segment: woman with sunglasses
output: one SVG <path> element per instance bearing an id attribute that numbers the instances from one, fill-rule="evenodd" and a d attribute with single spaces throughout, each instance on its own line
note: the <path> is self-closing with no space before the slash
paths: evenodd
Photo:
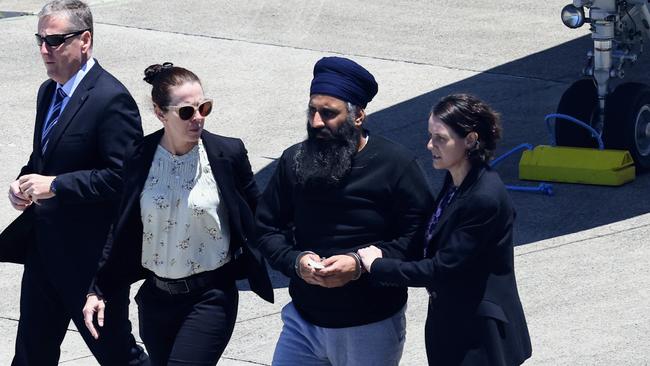
<path id="1" fill-rule="evenodd" d="M 499 117 L 488 104 L 466 93 L 444 97 L 431 111 L 428 124 L 429 140 L 427 146 L 432 155 L 434 169 L 446 170 L 447 174 L 424 237 L 423 260 L 406 262 L 384 257 L 382 251 L 374 246 L 360 249 L 358 253 L 370 278 L 381 283 L 402 286 L 425 287 L 430 295 L 425 331 L 426 354 L 430 365 L 463 366 L 476 365 L 507 366 L 518 365 L 531 356 L 531 345 L 525 318 L 516 285 L 513 257 L 513 226 L 515 215 L 513 204 L 498 174 L 490 169 L 489 163 L 501 133 Z"/>
<path id="2" fill-rule="evenodd" d="M 141 279 L 146 279 L 136 296 L 141 334 L 153 365 L 215 365 L 226 347 L 234 328 L 238 304 L 238 294 L 235 279 L 247 277 L 253 291 L 269 302 L 273 302 L 273 292 L 263 259 L 248 246 L 254 231 L 254 212 L 259 194 L 242 140 L 212 134 L 203 129 L 205 119 L 212 111 L 212 100 L 205 98 L 200 80 L 192 71 L 166 63 L 149 66 L 145 71 L 145 81 L 151 84 L 154 111 L 164 128 L 143 138 L 132 150 L 124 166 L 124 193 L 119 212 L 83 310 L 86 324 L 95 338 L 99 337 L 104 320 L 104 309 L 113 302 L 129 300 L 111 297 L 119 289 Z"/>

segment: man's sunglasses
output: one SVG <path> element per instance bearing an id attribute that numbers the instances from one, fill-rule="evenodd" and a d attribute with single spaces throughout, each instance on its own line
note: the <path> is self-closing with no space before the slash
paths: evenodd
<path id="1" fill-rule="evenodd" d="M 90 29 L 86 29 L 77 31 L 63 34 L 57 34 L 42 36 L 37 33 L 35 34 L 36 40 L 38 47 L 41 47 L 44 42 L 45 42 L 47 46 L 52 47 L 57 47 L 64 43 L 68 39 L 81 34 L 87 31 L 90 31 Z"/>
<path id="2" fill-rule="evenodd" d="M 165 106 L 164 108 L 177 110 L 177 112 L 181 120 L 188 120 L 192 118 L 198 109 L 200 116 L 204 117 L 208 116 L 211 112 L 213 103 L 213 101 L 209 99 L 204 101 L 196 107 L 192 105 L 174 106 Z"/>

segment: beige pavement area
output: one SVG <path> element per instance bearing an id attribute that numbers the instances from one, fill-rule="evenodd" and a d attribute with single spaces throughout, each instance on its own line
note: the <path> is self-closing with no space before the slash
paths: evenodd
<path id="1" fill-rule="evenodd" d="M 206 123 L 207 130 L 244 139 L 258 181 L 264 185 L 273 168 L 269 165 L 286 147 L 304 138 L 305 112 L 313 63 L 323 56 L 341 55 L 355 59 L 375 74 L 380 86 L 376 99 L 369 105 L 369 129 L 404 144 L 419 154 L 435 191 L 439 186 L 439 175 L 430 171 L 430 161 L 424 148 L 427 110 L 436 99 L 450 92 L 469 91 L 489 100 L 503 115 L 505 135 L 499 153 L 522 142 L 546 143 L 543 115 L 554 112 L 563 90 L 580 75 L 588 45 L 586 28 L 571 31 L 560 24 L 559 11 L 568 1 L 553 0 L 527 4 L 510 0 L 472 2 L 411 0 L 343 1 L 258 0 L 238 1 L 90 0 L 96 23 L 94 56 L 129 88 L 140 107 L 146 133 L 161 127 L 151 111 L 148 84 L 142 81 L 142 71 L 150 64 L 170 61 L 193 70 L 202 78 L 206 94 L 215 99 L 215 110 Z M 515 255 L 517 278 L 533 342 L 533 356 L 525 365 L 650 365 L 650 242 L 650 174 L 620 188 L 608 188 L 557 184 L 555 197 L 518 193 L 512 193 L 518 212 Z M 36 89 L 46 77 L 33 37 L 41 1 L 0 0 L 0 10 L 30 13 L 24 16 L 0 19 L 0 187 L 8 187 L 31 152 Z M 241 291 L 239 315 L 235 331 L 220 365 L 270 365 L 274 345 L 281 328 L 279 311 L 290 300 L 282 279 L 276 279 L 276 304 L 267 304 L 247 290 Z M 0 365 L 10 365 L 19 311 L 21 266 L 0 263 Z M 423 332 L 427 301 L 424 290 L 411 288 L 407 314 L 408 332 L 402 365 L 426 365 Z M 72 324 L 62 347 L 61 365 L 96 365 Z M 17 214 L 6 201 L 0 203 L 0 228 L 6 227 Z M 647 56 L 628 73 L 631 80 L 649 78 Z M 505 181 L 519 184 L 515 161 L 498 168 Z M 131 316 L 137 334 L 137 311 L 132 303 Z"/>

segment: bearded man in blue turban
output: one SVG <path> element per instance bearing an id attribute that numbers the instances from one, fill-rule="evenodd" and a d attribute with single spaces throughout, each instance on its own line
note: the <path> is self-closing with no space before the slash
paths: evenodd
<path id="1" fill-rule="evenodd" d="M 387 257 L 408 259 L 418 257 L 422 249 L 419 245 L 432 200 L 426 181 L 413 153 L 403 147 L 365 129 L 366 107 L 379 90 L 373 74 L 352 60 L 338 57 L 326 57 L 318 61 L 314 68 L 307 114 L 307 139 L 285 150 L 257 208 L 258 246 L 272 267 L 290 277 L 289 292 L 293 300 L 282 309 L 283 328 L 274 353 L 273 365 L 396 365 L 400 362 L 405 338 L 405 314 L 407 288 L 372 285 L 363 270 L 357 250 L 372 244 L 380 248 Z"/>

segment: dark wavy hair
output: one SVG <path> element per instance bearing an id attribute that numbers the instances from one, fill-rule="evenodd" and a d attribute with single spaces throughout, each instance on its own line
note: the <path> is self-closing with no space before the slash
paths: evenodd
<path id="1" fill-rule="evenodd" d="M 163 112 L 167 112 L 166 106 L 170 105 L 170 89 L 188 82 L 195 82 L 201 84 L 200 80 L 197 75 L 191 71 L 184 68 L 175 66 L 169 61 L 164 63 L 151 65 L 144 70 L 144 76 L 143 80 L 152 85 L 152 89 L 151 96 L 153 101 Z"/>
<path id="2" fill-rule="evenodd" d="M 473 148 L 468 151 L 468 158 L 473 161 L 489 162 L 493 157 L 497 142 L 501 137 L 502 130 L 500 120 L 500 115 L 496 112 L 486 103 L 480 99 L 470 94 L 453 94 L 443 97 L 432 109 L 430 114 L 436 117 L 460 136 L 464 138 L 471 132 L 477 133 L 478 137 L 478 144 Z"/>

